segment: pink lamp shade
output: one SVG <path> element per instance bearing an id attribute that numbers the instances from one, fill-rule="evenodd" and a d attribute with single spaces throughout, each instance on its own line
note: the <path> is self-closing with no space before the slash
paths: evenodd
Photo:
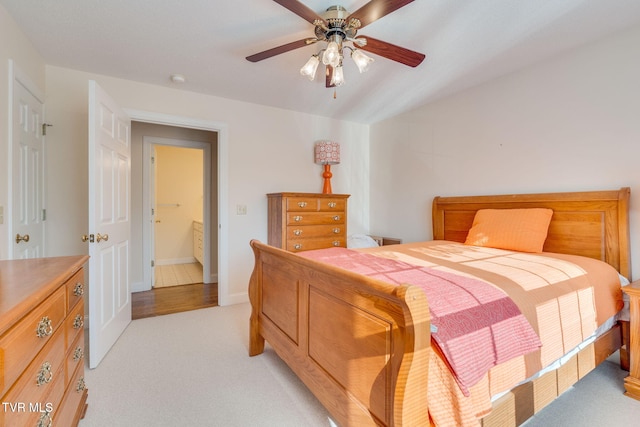
<path id="1" fill-rule="evenodd" d="M 338 143 L 329 141 L 319 141 L 315 143 L 314 157 L 315 163 L 318 164 L 324 165 L 324 171 L 322 175 L 324 179 L 323 182 L 323 194 L 332 194 L 331 182 L 330 181 L 332 174 L 330 170 L 330 165 L 340 163 L 340 147 Z"/>
<path id="2" fill-rule="evenodd" d="M 316 164 L 320 164 L 324 165 L 327 164 L 331 165 L 340 163 L 340 147 L 339 143 L 335 142 L 327 141 L 320 141 L 315 144 L 315 154 L 314 158 Z"/>

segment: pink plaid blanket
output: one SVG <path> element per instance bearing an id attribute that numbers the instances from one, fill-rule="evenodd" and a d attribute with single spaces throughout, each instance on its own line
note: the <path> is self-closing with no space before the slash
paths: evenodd
<path id="1" fill-rule="evenodd" d="M 341 248 L 331 248 L 298 253 L 299 255 L 394 284 L 410 284 L 418 286 L 425 291 L 431 314 L 432 343 L 440 349 L 463 393 L 469 396 L 469 388 L 478 382 L 489 369 L 498 364 L 536 350 L 541 346 L 540 339 L 515 303 L 500 289 L 480 280 L 372 255 Z"/>

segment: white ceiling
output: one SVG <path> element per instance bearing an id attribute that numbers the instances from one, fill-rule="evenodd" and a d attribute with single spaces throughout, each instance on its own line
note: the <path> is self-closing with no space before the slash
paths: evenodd
<path id="1" fill-rule="evenodd" d="M 435 99 L 500 76 L 640 22 L 640 0 L 417 0 L 365 27 L 358 33 L 424 53 L 428 56 L 418 68 L 411 68 L 374 55 L 375 61 L 367 73 L 359 74 L 351 60 L 345 66 L 345 85 L 337 89 L 337 98 L 333 99 L 333 89 L 325 89 L 323 77 L 311 82 L 299 74 L 299 69 L 311 55 L 320 49 L 318 44 L 305 47 L 256 63 L 248 62 L 245 57 L 272 47 L 313 36 L 313 25 L 271 0 L 0 0 L 43 56 L 48 64 L 260 104 L 364 123 L 372 123 L 425 104 Z M 337 0 L 302 0 L 303 4 L 320 14 Z M 339 4 L 353 12 L 368 0 L 341 0 Z M 185 74 L 187 81 L 179 87 L 168 78 L 173 73 Z"/>

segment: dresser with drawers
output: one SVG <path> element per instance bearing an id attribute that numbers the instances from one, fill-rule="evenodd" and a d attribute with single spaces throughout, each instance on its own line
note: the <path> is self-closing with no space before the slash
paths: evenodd
<path id="1" fill-rule="evenodd" d="M 347 200 L 350 195 L 336 194 L 325 194 L 284 192 L 268 194 L 268 244 L 293 252 L 325 248 L 335 246 L 346 247 L 347 237 Z"/>
<path id="2" fill-rule="evenodd" d="M 86 289 L 84 265 L 88 259 L 87 255 L 0 261 L 0 397 L 0 426 L 68 427 L 77 425 L 86 410 L 87 390 L 84 380 L 84 296 Z"/>

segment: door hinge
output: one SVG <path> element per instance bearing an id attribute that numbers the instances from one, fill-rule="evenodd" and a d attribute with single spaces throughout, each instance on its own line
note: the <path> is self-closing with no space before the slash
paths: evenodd
<path id="1" fill-rule="evenodd" d="M 154 208 L 151 208 L 151 214 L 152 216 L 156 213 L 155 212 Z"/>
<path id="2" fill-rule="evenodd" d="M 46 220 L 46 209 L 42 209 L 42 215 L 41 220 L 44 221 Z"/>
<path id="3" fill-rule="evenodd" d="M 42 135 L 45 136 L 46 136 L 46 131 L 47 127 L 49 127 L 53 126 L 52 124 L 44 123 L 42 125 Z"/>
<path id="4" fill-rule="evenodd" d="M 155 157 L 152 156 L 151 159 L 151 164 L 154 164 L 155 162 Z"/>
<path id="5" fill-rule="evenodd" d="M 151 267 L 154 267 L 155 265 L 155 264 L 154 260 L 151 260 Z"/>

